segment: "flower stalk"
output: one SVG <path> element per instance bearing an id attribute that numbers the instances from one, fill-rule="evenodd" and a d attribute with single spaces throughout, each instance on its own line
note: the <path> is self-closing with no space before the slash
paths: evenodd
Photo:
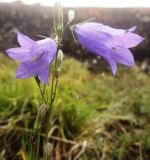
<path id="1" fill-rule="evenodd" d="M 61 70 L 63 57 L 63 53 L 60 49 L 61 47 L 61 43 L 63 32 L 63 11 L 62 7 L 60 3 L 56 3 L 54 6 L 53 14 L 54 24 L 54 35 L 57 45 L 57 51 L 54 64 L 53 76 L 52 77 L 51 84 L 50 99 L 49 106 L 48 117 L 46 126 L 46 130 L 45 145 L 46 147 L 49 144 L 50 147 L 50 143 L 48 139 L 48 134 L 52 127 L 53 123 L 53 103 L 55 99 L 57 88 L 59 78 Z M 44 159 L 44 160 L 48 160 L 48 158 L 46 158 L 50 156 L 45 156 L 47 154 L 44 154 Z"/>
<path id="2" fill-rule="evenodd" d="M 37 114 L 33 129 L 33 136 L 32 140 L 33 138 L 32 147 L 33 157 L 35 160 L 39 160 L 39 155 L 40 145 L 41 131 L 42 125 L 46 116 L 46 115 L 48 111 L 48 106 L 44 104 L 42 105 L 41 105 L 38 111 L 38 114 Z"/>

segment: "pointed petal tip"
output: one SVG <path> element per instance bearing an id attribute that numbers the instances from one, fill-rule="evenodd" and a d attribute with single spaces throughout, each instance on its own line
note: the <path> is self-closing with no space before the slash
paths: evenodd
<path id="1" fill-rule="evenodd" d="M 20 79 L 21 77 L 17 72 L 16 75 L 16 79 Z"/>
<path id="2" fill-rule="evenodd" d="M 17 32 L 17 36 L 27 37 L 25 34 L 19 31 Z"/>
<path id="3" fill-rule="evenodd" d="M 18 31 L 17 34 L 17 36 L 18 42 L 20 38 L 26 36 L 24 34 Z"/>
<path id="4" fill-rule="evenodd" d="M 20 68 L 18 66 L 16 73 L 16 79 L 20 79 L 24 78 L 22 73 L 20 72 Z"/>
<path id="5" fill-rule="evenodd" d="M 48 79 L 46 80 L 47 79 L 44 80 L 40 78 L 39 78 L 41 82 L 47 85 L 49 85 L 49 80 Z M 39 77 L 39 76 L 38 75 L 38 77 Z"/>
<path id="6" fill-rule="evenodd" d="M 49 85 L 49 81 L 44 83 L 47 85 Z"/>
<path id="7" fill-rule="evenodd" d="M 141 40 L 141 42 L 140 43 L 144 41 L 146 39 L 144 37 L 140 36 Z"/>
<path id="8" fill-rule="evenodd" d="M 12 52 L 12 48 L 8 49 L 4 52 L 8 55 Z"/>
<path id="9" fill-rule="evenodd" d="M 129 67 L 133 67 L 135 64 L 134 60 L 132 63 L 131 61 L 128 65 Z"/>
<path id="10" fill-rule="evenodd" d="M 137 26 L 135 26 L 130 28 L 126 31 L 129 32 L 134 32 L 137 28 Z"/>
<path id="11" fill-rule="evenodd" d="M 38 76 L 41 82 L 47 85 L 49 85 L 49 79 L 43 79 L 39 76 Z"/>
<path id="12" fill-rule="evenodd" d="M 31 78 L 33 76 L 27 76 L 23 74 L 19 73 L 19 70 L 17 70 L 16 75 L 16 79 L 22 79 Z"/>
<path id="13" fill-rule="evenodd" d="M 127 48 L 132 48 L 138 45 L 143 41 L 144 41 L 144 37 L 141 36 L 137 34 L 129 32 L 126 32 L 126 33 L 117 39 L 116 40 L 117 43 L 122 45 Z"/>
<path id="14" fill-rule="evenodd" d="M 115 76 L 117 72 L 117 70 L 112 70 L 113 77 L 114 76 Z"/>
<path id="15" fill-rule="evenodd" d="M 122 64 L 127 66 L 132 67 L 135 65 L 134 58 L 133 59 L 131 58 L 132 59 L 127 59 L 126 62 L 122 63 Z"/>
<path id="16" fill-rule="evenodd" d="M 22 33 L 18 31 L 17 34 L 17 36 L 22 35 L 24 35 Z"/>
<path id="17" fill-rule="evenodd" d="M 132 52 L 130 58 L 128 58 L 125 65 L 130 66 L 128 67 L 133 67 L 135 65 L 134 56 L 133 57 Z"/>
<path id="18" fill-rule="evenodd" d="M 137 41 L 137 45 L 141 43 L 145 40 L 145 38 L 139 35 L 135 35 L 138 37 L 135 39 Z"/>
<path id="19" fill-rule="evenodd" d="M 49 85 L 49 69 L 42 71 L 39 75 L 38 73 L 38 77 L 41 82 L 47 85 Z M 47 72 L 44 72 L 45 71 Z"/>
<path id="20" fill-rule="evenodd" d="M 35 42 L 35 41 L 31 39 L 31 38 L 20 32 L 17 32 L 17 36 L 18 42 L 20 45 L 20 46 L 24 47 L 28 47 L 32 46 Z"/>
<path id="21" fill-rule="evenodd" d="M 10 48 L 11 49 L 7 49 L 5 52 L 5 54 L 11 58 L 13 58 L 14 59 L 12 55 L 13 55 L 12 49 Z"/>
<path id="22" fill-rule="evenodd" d="M 117 63 L 112 59 L 107 58 L 106 60 L 109 65 L 111 71 L 113 75 L 115 75 L 117 71 Z"/>
<path id="23" fill-rule="evenodd" d="M 46 80 L 41 80 L 44 84 L 49 85 L 49 79 L 44 79 Z"/>
<path id="24" fill-rule="evenodd" d="M 111 66 L 111 71 L 113 76 L 115 76 L 117 72 L 117 67 L 112 68 Z"/>

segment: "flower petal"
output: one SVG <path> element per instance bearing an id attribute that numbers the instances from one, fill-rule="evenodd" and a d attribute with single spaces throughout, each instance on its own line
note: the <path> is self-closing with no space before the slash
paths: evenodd
<path id="1" fill-rule="evenodd" d="M 128 32 L 124 34 L 119 37 L 116 37 L 115 39 L 117 43 L 127 48 L 131 48 L 136 46 L 144 40 L 144 38 L 138 35 L 133 33 Z"/>
<path id="2" fill-rule="evenodd" d="M 19 66 L 16 73 L 16 78 L 20 79 L 21 77 L 21 79 L 24 78 L 29 78 L 36 75 L 36 68 L 33 67 L 33 62 L 28 62 L 30 61 L 26 62 L 22 62 Z"/>
<path id="3" fill-rule="evenodd" d="M 19 47 L 15 48 L 13 48 L 6 50 L 6 52 L 8 55 L 9 56 L 15 60 L 20 61 L 20 62 L 27 61 L 31 60 L 32 57 L 30 53 L 30 49 Z"/>
<path id="4" fill-rule="evenodd" d="M 45 84 L 49 84 L 49 64 L 45 64 L 43 68 L 42 67 L 42 71 L 41 69 L 38 74 L 38 78 L 41 79 L 39 80 L 45 83 Z"/>
<path id="5" fill-rule="evenodd" d="M 114 50 L 112 50 L 112 54 L 113 60 L 119 63 L 129 66 L 133 66 L 134 64 L 134 58 L 132 54 L 129 49 L 123 47 L 119 47 Z"/>
<path id="6" fill-rule="evenodd" d="M 21 45 L 19 46 L 25 47 L 29 47 L 33 45 L 34 43 L 35 45 L 35 41 L 30 38 L 27 36 L 19 32 L 18 32 L 17 36 L 19 44 Z"/>
<path id="7" fill-rule="evenodd" d="M 101 28 L 101 31 L 108 33 L 112 35 L 121 35 L 125 33 L 125 30 L 121 29 L 117 29 L 109 27 L 110 26 L 101 25 L 100 30 Z"/>
<path id="8" fill-rule="evenodd" d="M 43 39 L 36 42 L 39 47 L 44 51 L 50 51 L 54 45 L 55 49 L 56 47 L 56 43 L 53 39 L 49 38 L 45 38 L 47 39 Z"/>
<path id="9" fill-rule="evenodd" d="M 38 77 L 43 83 L 48 84 L 49 82 L 49 68 L 50 64 L 54 58 L 56 54 L 56 49 L 55 52 L 46 52 L 40 57 L 42 58 L 40 58 L 35 62 L 35 66 L 33 67 L 37 68 L 36 75 L 38 75 Z"/>
<path id="10" fill-rule="evenodd" d="M 96 26 L 94 24 L 95 28 L 94 29 L 92 24 L 91 26 L 91 22 L 88 26 L 85 22 L 84 24 L 78 25 L 77 24 L 74 28 L 75 34 L 76 32 L 77 37 L 79 40 L 80 42 L 80 36 L 81 38 L 84 37 L 82 38 L 87 39 L 94 42 L 99 41 L 99 43 L 104 44 L 102 43 L 108 44 L 110 40 L 111 42 L 113 39 L 113 37 L 109 34 L 100 30 L 97 30 Z"/>
<path id="11" fill-rule="evenodd" d="M 110 67 L 113 75 L 115 75 L 117 71 L 117 65 L 115 61 L 111 59 L 106 59 L 106 60 Z"/>
<path id="12" fill-rule="evenodd" d="M 101 25 L 100 29 L 101 27 L 101 31 L 106 32 L 112 35 L 119 35 L 117 36 L 125 34 L 127 32 L 134 32 L 136 30 L 137 26 L 132 27 L 126 30 L 120 29 L 116 29 L 102 24 Z"/>
<path id="13" fill-rule="evenodd" d="M 52 60 L 56 55 L 57 49 L 57 45 L 55 41 L 50 38 L 46 39 L 43 40 L 37 42 L 39 43 L 37 43 L 41 49 L 42 50 L 43 50 L 44 54 L 45 55 L 41 57 L 43 58 L 45 62 L 50 63 L 51 62 L 51 58 Z"/>
<path id="14" fill-rule="evenodd" d="M 137 28 L 137 26 L 133 26 L 135 27 L 132 27 L 125 31 L 128 32 L 134 32 Z"/>
<path id="15" fill-rule="evenodd" d="M 36 61 L 36 65 L 38 69 L 39 68 L 36 73 L 38 76 L 38 77 L 43 83 L 48 84 L 49 82 L 49 66 L 53 59 L 55 58 L 57 50 L 57 46 L 55 41 L 51 39 L 50 39 L 43 41 L 39 43 L 39 40 L 38 42 L 41 47 L 43 47 L 44 51 L 46 48 L 46 50 L 42 56 Z"/>
<path id="16" fill-rule="evenodd" d="M 99 32 L 104 32 L 111 35 L 121 35 L 125 33 L 126 31 L 122 29 L 118 29 L 112 28 L 108 26 L 104 25 L 100 23 L 90 22 L 86 23 L 84 23 L 79 26 L 83 26 L 84 28 L 88 28 L 88 29 L 92 31 L 90 32 L 96 32 L 94 31 Z"/>

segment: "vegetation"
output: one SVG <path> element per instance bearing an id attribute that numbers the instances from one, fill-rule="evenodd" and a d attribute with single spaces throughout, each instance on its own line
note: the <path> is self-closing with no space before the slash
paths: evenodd
<path id="1" fill-rule="evenodd" d="M 72 58 L 66 58 L 64 61 L 62 75 L 59 81 L 58 90 L 55 102 L 54 101 L 55 109 L 54 113 L 55 117 L 53 128 L 50 133 L 50 141 L 53 142 L 53 149 L 52 153 L 56 160 L 78 160 L 148 160 L 150 156 L 150 100 L 149 102 L 150 94 L 149 75 L 143 73 L 136 67 L 131 69 L 119 67 L 117 76 L 113 77 L 110 72 L 108 73 L 92 73 L 87 70 L 85 65 Z M 16 160 L 20 158 L 24 160 L 29 159 L 30 155 L 29 150 L 29 144 L 32 140 L 32 130 L 38 107 L 42 104 L 38 88 L 34 82 L 34 79 L 18 80 L 15 79 L 15 74 L 16 64 L 6 57 L 1 54 L 0 59 L 0 141 L 0 159 L 12 159 Z"/>

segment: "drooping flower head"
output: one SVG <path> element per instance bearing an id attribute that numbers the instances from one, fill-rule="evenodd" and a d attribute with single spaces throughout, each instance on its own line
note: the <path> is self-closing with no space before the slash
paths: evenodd
<path id="1" fill-rule="evenodd" d="M 137 45 L 143 41 L 144 39 L 140 36 L 132 32 L 136 31 L 136 27 L 133 27 L 127 30 L 117 29 L 112 28 L 108 26 L 106 26 L 102 24 L 92 22 L 88 22 L 86 23 L 78 24 L 74 26 L 74 32 L 77 39 L 81 45 L 89 51 L 105 59 L 110 66 L 111 69 L 113 74 L 115 74 L 117 70 L 117 63 L 123 64 L 129 66 L 133 66 L 134 64 L 134 59 L 132 54 L 129 49 Z"/>
<path id="2" fill-rule="evenodd" d="M 17 78 L 29 78 L 33 76 L 37 76 L 39 79 L 41 81 L 46 84 L 50 83 L 49 82 L 49 68 L 50 64 L 56 55 L 57 48 L 57 44 L 56 43 L 53 39 L 49 38 L 43 39 L 44 40 L 35 41 L 25 35 L 21 33 L 18 33 L 17 37 L 20 45 L 20 47 L 8 49 L 6 52 L 11 58 L 20 62 L 20 64 L 17 70 L 16 77 Z"/>

